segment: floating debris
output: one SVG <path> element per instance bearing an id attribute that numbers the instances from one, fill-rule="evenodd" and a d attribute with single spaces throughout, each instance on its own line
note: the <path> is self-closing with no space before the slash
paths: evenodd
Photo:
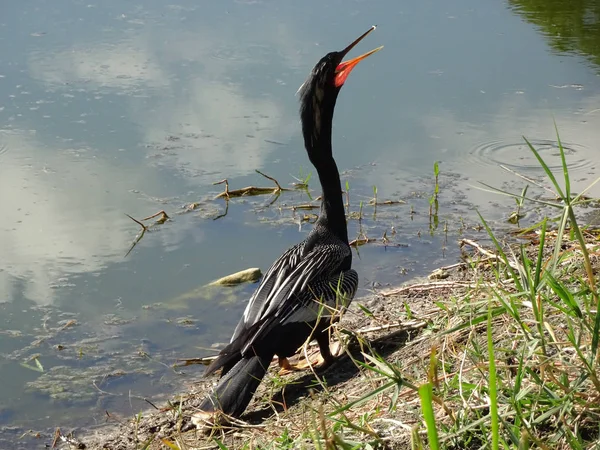
<path id="1" fill-rule="evenodd" d="M 233 286 L 244 283 L 252 283 L 258 281 L 262 275 L 260 268 L 249 268 L 221 278 L 209 283 L 209 286 L 215 286 L 219 285 L 228 286 Z"/>
<path id="2" fill-rule="evenodd" d="M 406 202 L 402 200 L 387 200 L 379 202 L 374 199 L 369 200 L 369 205 L 375 205 L 379 206 L 388 205 L 397 205 L 406 204 Z"/>
<path id="3" fill-rule="evenodd" d="M 428 279 L 431 280 L 440 280 L 448 278 L 450 275 L 450 273 L 440 268 L 435 270 L 430 274 L 428 275 Z"/>
<path id="4" fill-rule="evenodd" d="M 229 189 L 228 179 L 224 179 L 218 182 L 213 183 L 212 185 L 225 184 L 225 191 L 217 195 L 214 199 L 223 198 L 229 199 L 233 197 L 252 196 L 274 194 L 279 194 L 283 191 L 288 191 L 291 189 L 282 188 L 276 179 L 256 170 L 256 172 L 275 183 L 276 187 L 259 187 L 251 186 L 231 191 Z"/>

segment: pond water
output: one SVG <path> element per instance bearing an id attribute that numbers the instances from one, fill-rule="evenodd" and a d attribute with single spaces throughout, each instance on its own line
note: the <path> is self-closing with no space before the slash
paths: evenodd
<path id="1" fill-rule="evenodd" d="M 459 0 L 455 2 L 321 1 L 147 2 L 135 4 L 113 0 L 96 2 L 4 2 L 0 19 L 0 336 L 0 448 L 32 429 L 45 434 L 54 426 L 85 426 L 106 420 L 105 412 L 127 416 L 149 407 L 145 400 L 184 390 L 202 370 L 199 366 L 172 369 L 178 358 L 208 355 L 212 344 L 227 340 L 255 285 L 211 289 L 204 286 L 214 279 L 252 266 L 266 270 L 273 260 L 310 230 L 309 211 L 290 208 L 312 200 L 302 191 L 231 200 L 213 199 L 224 187 L 212 184 L 227 177 L 231 189 L 272 185 L 257 170 L 277 179 L 284 188 L 314 172 L 303 149 L 295 93 L 317 60 L 329 51 L 341 49 L 375 22 L 379 27 L 350 56 L 384 45 L 384 50 L 364 61 L 351 75 L 339 97 L 334 124 L 334 151 L 349 193 L 349 209 L 355 218 L 363 201 L 363 220 L 349 220 L 350 236 L 389 237 L 388 246 L 377 242 L 361 246 L 354 263 L 361 277 L 359 297 L 387 284 L 398 284 L 456 259 L 458 234 L 477 222 L 476 207 L 490 220 L 503 223 L 515 201 L 474 188 L 479 181 L 517 191 L 523 185 L 500 164 L 535 178 L 543 175 L 521 138 L 526 135 L 554 168 L 558 166 L 554 119 L 565 143 L 576 191 L 596 178 L 600 114 L 600 2 L 524 1 Z M 434 162 L 439 160 L 441 189 L 438 229 L 429 220 Z M 141 228 L 124 214 L 140 220 L 163 209 L 172 220 L 152 226 L 126 257 Z M 378 200 L 402 200 L 407 203 L 370 207 L 376 185 Z M 311 197 L 320 194 L 316 176 L 308 179 Z"/>

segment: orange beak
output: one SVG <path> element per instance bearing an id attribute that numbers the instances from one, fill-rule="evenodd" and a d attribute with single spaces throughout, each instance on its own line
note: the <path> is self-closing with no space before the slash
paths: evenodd
<path id="1" fill-rule="evenodd" d="M 335 71 L 334 84 L 337 87 L 341 87 L 345 82 L 350 73 L 358 63 L 375 53 L 383 48 L 383 46 L 379 47 L 350 60 L 341 62 L 337 67 Z M 376 26 L 372 26 L 368 31 L 363 34 L 343 50 L 341 52 L 342 56 L 344 56 L 364 38 L 374 30 L 376 29 Z"/>

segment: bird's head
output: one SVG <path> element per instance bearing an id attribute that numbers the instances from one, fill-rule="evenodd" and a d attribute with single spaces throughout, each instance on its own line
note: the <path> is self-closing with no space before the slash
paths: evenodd
<path id="1" fill-rule="evenodd" d="M 323 133 L 328 132 L 330 137 L 333 112 L 339 91 L 344 84 L 348 76 L 357 64 L 383 47 L 379 47 L 352 59 L 346 61 L 342 60 L 356 45 L 377 27 L 373 26 L 371 28 L 342 50 L 328 53 L 315 65 L 307 79 L 298 90 L 301 105 L 300 110 L 305 138 L 309 139 L 308 143 L 314 144 L 315 140 L 320 138 Z"/>

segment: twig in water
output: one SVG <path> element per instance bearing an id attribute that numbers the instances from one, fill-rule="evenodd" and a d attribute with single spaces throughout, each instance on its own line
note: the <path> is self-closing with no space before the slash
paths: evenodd
<path id="1" fill-rule="evenodd" d="M 280 185 L 276 179 L 267 175 L 256 169 L 255 170 L 256 172 L 266 178 L 275 183 L 277 187 L 277 190 L 281 191 L 283 190 Z"/>
<path id="2" fill-rule="evenodd" d="M 149 227 L 145 225 L 140 221 L 125 213 L 125 215 L 135 222 L 141 227 L 141 231 L 135 238 L 132 244 L 124 257 L 127 257 L 143 237 L 146 231 L 148 231 Z M 164 224 L 170 218 L 164 210 L 158 212 L 141 220 L 143 221 L 151 219 L 160 215 L 160 218 L 153 224 L 156 225 Z"/>
<path id="3" fill-rule="evenodd" d="M 181 375 L 185 373 L 180 371 L 179 370 L 178 372 L 174 366 L 170 366 L 163 362 L 153 357 L 145 351 L 143 350 L 139 350 L 137 354 L 141 357 L 146 358 L 151 361 L 155 362 L 163 366 L 168 369 L 173 370 L 173 372 L 179 375 Z"/>
<path id="4" fill-rule="evenodd" d="M 306 203 L 304 204 L 297 205 L 293 205 L 285 208 L 290 209 L 293 211 L 300 210 L 309 210 L 318 209 L 322 206 L 319 205 Z"/>
<path id="5" fill-rule="evenodd" d="M 272 199 L 268 204 L 268 206 L 272 206 L 274 204 L 281 194 L 281 190 L 276 190 L 278 191 L 275 191 Z"/>
<path id="6" fill-rule="evenodd" d="M 225 191 L 217 195 L 214 199 L 223 198 L 227 198 L 247 196 L 253 196 L 269 194 L 277 194 L 283 191 L 291 190 L 290 189 L 282 188 L 276 179 L 256 170 L 257 173 L 275 183 L 276 187 L 262 187 L 250 186 L 235 190 L 229 190 L 229 187 L 227 179 L 213 183 L 213 185 L 221 184 L 225 184 Z"/>
<path id="7" fill-rule="evenodd" d="M 179 367 L 183 367 L 191 365 L 197 365 L 197 364 L 209 366 L 208 365 L 217 358 L 216 354 L 215 356 L 209 356 L 201 358 L 187 358 L 179 359 L 177 360 L 182 362 L 182 364 L 177 364 L 174 366 Z"/>
<path id="8" fill-rule="evenodd" d="M 53 440 L 50 448 L 54 449 L 55 448 L 60 436 L 61 436 L 60 428 L 57 427 L 55 431 Z"/>
<path id="9" fill-rule="evenodd" d="M 140 220 L 145 221 L 151 219 L 160 215 L 160 218 L 153 224 L 159 225 L 164 223 L 168 220 L 170 219 L 170 218 L 164 210 L 162 210 L 152 215 L 142 219 Z"/>
<path id="10" fill-rule="evenodd" d="M 362 233 L 362 238 L 359 234 L 359 237 L 349 242 L 349 246 L 357 248 L 358 247 L 370 243 L 375 243 L 380 242 L 386 247 L 408 247 L 408 244 L 396 243 L 390 243 L 388 238 L 385 235 L 381 238 L 370 238 Z"/>
<path id="11" fill-rule="evenodd" d="M 147 226 L 142 223 L 128 214 L 124 214 L 127 216 L 141 227 L 141 231 L 135 238 L 132 244 L 127 252 L 125 256 L 126 257 L 130 254 L 133 249 L 143 237 L 148 228 L 147 227 Z"/>
<path id="12" fill-rule="evenodd" d="M 278 145 L 285 146 L 286 144 L 284 143 L 269 139 L 264 139 L 264 142 L 273 144 Z"/>
<path id="13" fill-rule="evenodd" d="M 314 214 L 304 214 L 301 219 L 301 222 L 306 222 L 313 223 L 318 219 L 318 215 Z"/>
<path id="14" fill-rule="evenodd" d="M 152 402 L 146 398 L 143 398 L 143 400 L 149 404 L 155 409 L 160 411 L 161 409 L 159 408 Z"/>
<path id="15" fill-rule="evenodd" d="M 370 238 L 363 233 L 357 238 L 349 242 L 349 246 L 354 247 L 356 247 L 364 245 L 368 243 L 376 242 L 379 240 L 376 238 Z"/>
<path id="16" fill-rule="evenodd" d="M 406 204 L 406 202 L 402 200 L 387 200 L 379 202 L 374 199 L 369 200 L 369 205 L 377 205 L 375 206 L 384 205 L 389 205 Z"/>
<path id="17" fill-rule="evenodd" d="M 230 198 L 229 189 L 228 179 L 224 179 L 223 180 L 216 182 L 213 183 L 213 185 L 225 184 L 225 191 L 214 198 L 219 198 L 224 197 L 228 199 Z"/>
<path id="18" fill-rule="evenodd" d="M 224 217 L 228 214 L 229 202 L 229 197 L 226 197 L 225 206 L 225 211 L 222 213 L 213 218 L 213 220 L 217 220 Z"/>
<path id="19" fill-rule="evenodd" d="M 95 380 L 94 381 L 93 379 L 92 384 L 101 394 L 113 396 L 121 396 L 122 394 L 111 393 L 103 390 L 98 387 Z"/>

